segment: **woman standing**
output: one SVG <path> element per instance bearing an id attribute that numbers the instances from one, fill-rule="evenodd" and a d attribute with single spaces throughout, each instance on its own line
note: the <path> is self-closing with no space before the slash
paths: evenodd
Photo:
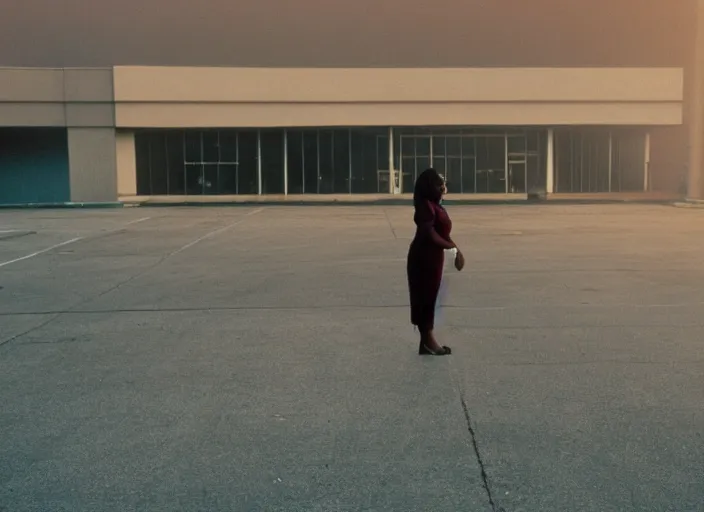
<path id="1" fill-rule="evenodd" d="M 464 257 L 450 237 L 452 223 L 447 213 L 440 203 L 446 189 L 444 179 L 432 168 L 421 173 L 416 182 L 414 192 L 414 221 L 417 227 L 415 236 L 410 246 L 407 263 L 407 271 L 410 295 L 411 311 L 411 321 L 420 331 L 419 355 L 451 355 L 450 347 L 439 345 L 433 334 L 435 309 L 443 273 L 445 250 L 456 249 L 455 266 L 460 271 L 464 266 Z"/>

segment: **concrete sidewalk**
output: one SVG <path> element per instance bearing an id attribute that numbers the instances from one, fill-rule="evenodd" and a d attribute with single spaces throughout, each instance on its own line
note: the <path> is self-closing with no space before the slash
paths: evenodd
<path id="1" fill-rule="evenodd" d="M 218 206 L 248 204 L 271 205 L 318 205 L 322 206 L 336 204 L 350 206 L 368 206 L 373 205 L 400 206 L 412 204 L 412 193 L 392 195 L 388 194 L 315 194 L 293 195 L 220 195 L 210 196 L 204 195 L 182 196 L 124 196 L 119 199 L 124 205 L 132 206 Z M 545 203 L 550 204 L 604 204 L 628 202 L 633 203 L 671 203 L 681 199 L 677 194 L 658 192 L 626 192 L 624 193 L 588 193 L 568 194 L 560 193 L 548 195 Z M 445 199 L 445 204 L 464 205 L 504 205 L 521 204 L 529 200 L 526 193 L 488 194 L 448 194 Z"/>

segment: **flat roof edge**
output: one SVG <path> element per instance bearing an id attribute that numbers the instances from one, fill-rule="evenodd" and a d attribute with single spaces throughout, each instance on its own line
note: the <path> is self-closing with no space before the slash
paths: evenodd
<path id="1" fill-rule="evenodd" d="M 472 69 L 481 70 L 553 70 L 557 69 L 572 70 L 684 70 L 684 66 L 554 66 L 440 66 L 426 67 L 390 66 L 353 66 L 349 67 L 337 66 L 312 67 L 308 66 L 234 66 L 176 65 L 139 65 L 121 64 L 123 65 L 105 66 L 48 67 L 36 66 L 0 66 L 0 70 L 36 71 L 89 70 L 138 69 L 229 69 L 256 70 L 344 70 L 458 70 L 468 70 Z"/>

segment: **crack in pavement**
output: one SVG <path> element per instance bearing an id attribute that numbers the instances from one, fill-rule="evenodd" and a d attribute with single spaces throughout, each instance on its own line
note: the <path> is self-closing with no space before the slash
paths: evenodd
<path id="1" fill-rule="evenodd" d="M 463 387 L 461 381 L 453 370 L 454 365 L 450 364 L 451 379 L 453 380 L 458 393 L 468 432 L 470 436 L 473 451 L 479 467 L 482 484 L 486 494 L 492 512 L 507 512 L 504 508 L 497 505 L 492 490 L 485 464 L 480 452 L 475 428 L 473 426 Z"/>
<path id="2" fill-rule="evenodd" d="M 53 321 L 61 315 L 61 313 L 58 313 L 53 316 L 47 320 L 20 333 L 10 337 L 4 340 L 0 340 L 0 347 L 2 347 L 9 344 L 15 340 L 20 338 L 44 327 Z M 1 508 L 0 512 L 2 512 Z"/>
<path id="3" fill-rule="evenodd" d="M 383 212 L 394 239 L 398 240 L 399 238 L 391 220 L 386 209 L 384 209 Z"/>
<path id="4" fill-rule="evenodd" d="M 460 389 L 460 399 L 466 422 L 468 431 L 469 432 L 475 456 L 479 465 L 482 482 L 490 504 L 492 512 L 505 512 L 503 508 L 497 506 L 494 500 L 485 465 L 479 450 L 476 433 L 472 425 L 470 413 L 464 396 Z"/>

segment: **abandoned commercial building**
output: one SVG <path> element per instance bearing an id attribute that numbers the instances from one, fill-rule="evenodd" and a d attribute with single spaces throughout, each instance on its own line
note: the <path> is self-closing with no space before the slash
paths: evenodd
<path id="1" fill-rule="evenodd" d="M 426 60 L 407 66 L 295 66 L 213 65 L 212 61 L 177 65 L 168 57 L 163 65 L 88 67 L 0 67 L 0 204 L 132 201 L 176 197 L 218 196 L 232 200 L 300 198 L 306 196 L 409 195 L 417 173 L 432 165 L 447 177 L 449 192 L 457 198 L 489 194 L 522 197 L 532 190 L 544 190 L 549 194 L 634 193 L 682 194 L 686 174 L 685 75 L 683 62 L 651 44 L 642 55 L 633 53 L 599 65 L 584 65 L 585 58 L 547 57 L 536 65 L 528 57 L 504 66 L 505 55 L 491 67 L 467 65 L 424 66 Z"/>

